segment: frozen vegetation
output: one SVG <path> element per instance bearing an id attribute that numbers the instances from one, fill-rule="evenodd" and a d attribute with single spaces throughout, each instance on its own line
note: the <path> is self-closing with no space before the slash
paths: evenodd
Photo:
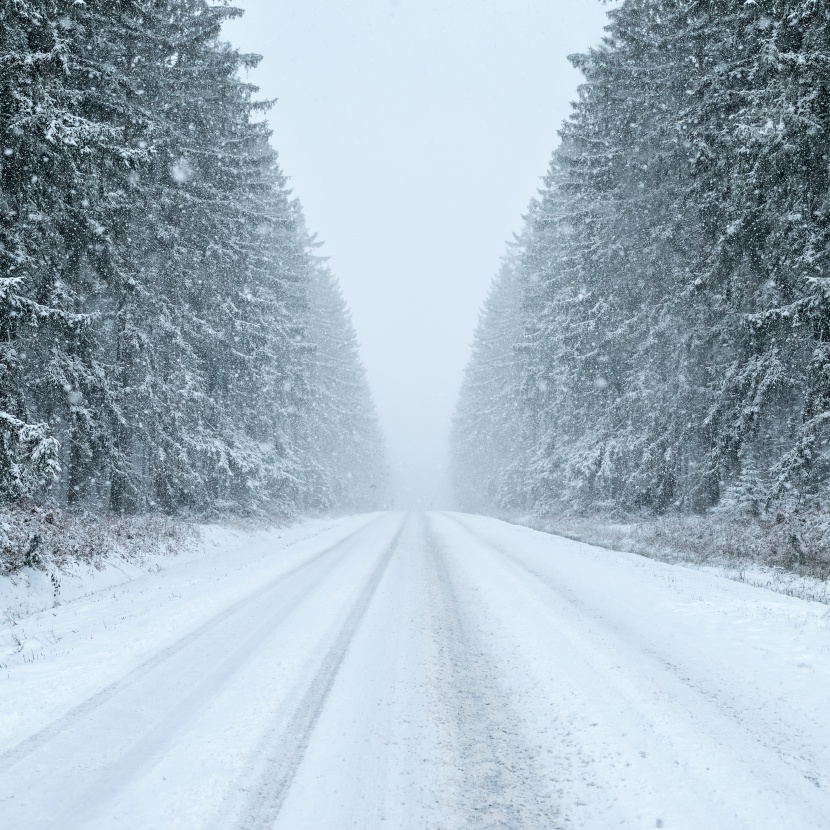
<path id="1" fill-rule="evenodd" d="M 222 24 L 238 10 L 204 0 L 0 0 L 0 827 L 4 830 L 100 829 L 527 830 L 637 828 L 830 830 L 830 595 L 830 7 L 813 0 L 624 0 L 613 9 L 604 43 L 572 61 L 585 73 L 572 116 L 484 306 L 452 427 L 452 469 L 461 512 L 377 513 L 387 486 L 383 441 L 346 303 L 281 172 L 248 70 L 258 61 L 221 40 Z"/>
<path id="2" fill-rule="evenodd" d="M 13 0 L 0 4 L 0 570 L 15 569 L 21 558 L 34 557 L 49 526 L 37 529 L 56 509 L 100 515 L 295 515 L 297 511 L 367 509 L 386 483 L 382 442 L 349 316 L 335 280 L 319 256 L 271 148 L 267 123 L 256 115 L 267 107 L 244 77 L 258 57 L 241 54 L 220 39 L 221 23 L 236 11 L 201 0 L 62 2 L 58 0 Z M 20 546 L 23 523 L 32 530 Z"/>
<path id="3" fill-rule="evenodd" d="M 789 547 L 768 556 L 827 573 L 830 544 L 830 110 L 830 10 L 812 0 L 761 0 L 744 3 L 628 1 L 613 10 L 603 45 L 571 59 L 585 77 L 538 196 L 530 205 L 522 231 L 510 246 L 482 314 L 455 419 L 453 443 L 454 476 L 461 504 L 468 511 L 631 519 L 713 513 L 721 524 L 755 518 L 773 528 L 771 542 Z M 757 531 L 734 532 L 739 554 L 755 551 Z"/>

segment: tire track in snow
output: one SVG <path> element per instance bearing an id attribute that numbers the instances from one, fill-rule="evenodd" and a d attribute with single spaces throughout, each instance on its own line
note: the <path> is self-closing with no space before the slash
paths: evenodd
<path id="1" fill-rule="evenodd" d="M 739 706 L 727 700 L 719 693 L 695 682 L 686 669 L 635 633 L 607 619 L 601 611 L 592 609 L 548 575 L 537 570 L 501 544 L 472 529 L 458 515 L 444 511 L 441 516 L 452 521 L 480 545 L 508 561 L 554 594 L 583 623 L 582 630 L 598 626 L 606 637 L 619 642 L 622 648 L 627 648 L 653 662 L 656 669 L 665 673 L 742 734 L 743 738 L 763 748 L 794 773 L 801 776 L 820 791 L 826 777 L 819 762 L 807 753 L 802 745 L 789 746 L 791 735 L 771 733 L 767 724 L 761 729 L 752 727 Z M 692 732 L 703 735 L 707 726 L 699 721 L 700 713 L 687 702 L 687 708 L 681 709 L 675 706 L 673 693 L 658 677 L 651 681 L 668 703 L 672 703 L 675 717 L 680 713 L 683 724 L 692 724 Z M 617 675 L 610 667 L 595 663 L 594 669 L 605 674 L 608 687 L 618 688 L 620 694 L 630 695 L 632 691 L 620 686 Z M 812 799 L 815 794 L 808 789 L 817 817 L 822 811 L 821 799 Z M 768 767 L 768 777 L 770 782 L 779 780 L 773 769 Z M 589 655 L 592 644 L 586 640 L 583 654 Z M 645 697 L 641 696 L 631 704 L 639 703 Z M 674 731 L 680 732 L 680 720 Z"/>
<path id="2" fill-rule="evenodd" d="M 14 746 L 0 753 L 0 768 L 7 768 L 22 761 L 66 730 L 74 726 L 128 687 L 156 669 L 232 617 L 276 588 L 282 583 L 337 551 L 383 519 L 380 515 L 288 571 L 276 577 L 251 593 L 234 602 L 187 634 L 141 663 L 122 677 L 111 683 L 46 726 Z"/>
<path id="3" fill-rule="evenodd" d="M 253 785 L 242 809 L 242 818 L 237 826 L 242 830 L 261 830 L 273 826 L 279 815 L 297 771 L 301 765 L 312 735 L 351 643 L 394 554 L 408 519 L 406 517 L 391 541 L 386 547 L 338 634 L 326 654 L 319 669 L 307 689 L 285 728 L 266 735 L 261 744 L 264 749 L 254 754 L 266 757 L 256 781 Z M 218 830 L 226 830 L 229 823 L 225 819 L 215 825 Z"/>
<path id="4" fill-rule="evenodd" d="M 435 596 L 433 618 L 439 630 L 435 636 L 443 646 L 445 657 L 445 688 L 440 689 L 446 722 L 454 732 L 460 785 L 452 798 L 457 802 L 447 806 L 449 813 L 460 811 L 460 825 L 451 820 L 441 827 L 469 827 L 478 830 L 522 830 L 553 830 L 561 825 L 553 794 L 555 782 L 546 780 L 537 763 L 535 750 L 524 742 L 517 728 L 519 718 L 499 684 L 493 669 L 493 662 L 465 619 L 449 570 L 446 553 L 424 518 L 426 552 L 434 575 Z"/>

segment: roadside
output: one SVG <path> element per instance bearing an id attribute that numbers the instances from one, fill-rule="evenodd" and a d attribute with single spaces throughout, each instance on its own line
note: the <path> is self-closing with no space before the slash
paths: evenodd
<path id="1" fill-rule="evenodd" d="M 0 677 L 27 664 L 45 664 L 80 647 L 81 641 L 112 637 L 118 629 L 130 629 L 131 651 L 140 651 L 145 640 L 151 646 L 155 636 L 163 638 L 193 617 L 194 624 L 215 602 L 228 602 L 237 592 L 250 590 L 263 571 L 289 565 L 306 542 L 334 528 L 352 524 L 354 519 L 317 518 L 298 521 L 289 527 L 197 525 L 150 519 L 101 521 L 96 538 L 97 546 L 91 556 L 42 561 L 39 567 L 28 566 L 0 576 Z M 224 583 L 221 592 L 212 587 L 218 582 Z"/>
<path id="2" fill-rule="evenodd" d="M 714 573 L 596 547 L 481 516 L 431 513 L 424 517 L 376 514 L 306 522 L 271 532 L 236 531 L 201 553 L 168 558 L 165 568 L 30 616 L 15 628 L 46 644 L 0 670 L 0 811 L 9 830 L 186 827 L 450 830 L 509 826 L 528 830 L 627 827 L 830 830 L 830 735 L 825 714 L 830 662 L 828 607 L 738 583 Z"/>
<path id="3" fill-rule="evenodd" d="M 203 556 L 214 548 L 235 548 L 243 538 L 251 542 L 266 538 L 277 539 L 290 528 L 331 524 L 336 517 L 312 517 L 289 519 L 227 519 L 218 524 L 161 516 L 121 516 L 84 511 L 53 510 L 37 506 L 0 507 L 0 624 L 12 622 L 38 612 L 164 569 L 174 562 L 182 564 Z M 0 664 L 2 660 L 2 647 L 0 643 Z"/>
<path id="4" fill-rule="evenodd" d="M 600 516 L 576 517 L 499 516 L 502 520 L 580 542 L 614 550 L 634 553 L 660 561 L 703 569 L 749 585 L 766 588 L 785 595 L 830 604 L 830 531 L 827 517 L 792 514 L 758 518 L 709 514 L 698 516 L 630 517 L 615 519 Z"/>

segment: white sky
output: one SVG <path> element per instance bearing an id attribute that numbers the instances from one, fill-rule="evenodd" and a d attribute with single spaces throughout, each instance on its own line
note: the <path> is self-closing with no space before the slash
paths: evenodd
<path id="1" fill-rule="evenodd" d="M 397 507 L 449 506 L 446 435 L 480 306 L 508 239 L 521 225 L 521 216 L 539 185 L 580 78 L 565 57 L 600 42 L 607 6 L 592 0 L 236 0 L 247 15 L 227 25 L 226 36 L 241 48 L 264 56 L 253 76 L 264 97 L 280 99 L 269 117 L 281 163 L 303 205 L 310 229 L 318 232 L 351 308 L 371 386 L 388 441 Z"/>

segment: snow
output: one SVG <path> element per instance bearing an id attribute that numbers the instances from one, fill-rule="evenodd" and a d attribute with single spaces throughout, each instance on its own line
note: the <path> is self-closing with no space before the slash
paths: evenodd
<path id="1" fill-rule="evenodd" d="M 255 532 L 208 527 L 202 549 L 127 573 L 79 577 L 72 597 L 62 593 L 62 605 L 26 612 L 18 601 L 15 619 L 0 632 L 0 697 L 0 813 L 4 829 L 83 828 L 458 828 L 810 828 L 830 827 L 830 725 L 827 714 L 830 662 L 830 620 L 825 606 L 726 579 L 720 575 L 596 547 L 479 516 L 430 513 L 369 515 L 303 522 L 288 529 Z M 47 603 L 49 584 L 33 588 Z M 28 645 L 9 648 L 14 637 Z"/>
<path id="2" fill-rule="evenodd" d="M 4 707 L 0 707 L 0 749 L 18 741 L 127 672 L 148 655 L 247 594 L 259 584 L 293 567 L 304 557 L 307 546 L 326 539 L 334 528 L 336 536 L 362 519 L 339 521 L 314 519 L 288 529 L 249 531 L 218 526 L 203 526 L 200 545 L 185 550 L 181 556 L 149 556 L 141 563 L 106 559 L 101 569 L 88 568 L 61 576 L 60 600 L 55 604 L 53 585 L 48 574 L 27 568 L 20 578 L 0 578 L 0 680 L 3 684 Z"/>

